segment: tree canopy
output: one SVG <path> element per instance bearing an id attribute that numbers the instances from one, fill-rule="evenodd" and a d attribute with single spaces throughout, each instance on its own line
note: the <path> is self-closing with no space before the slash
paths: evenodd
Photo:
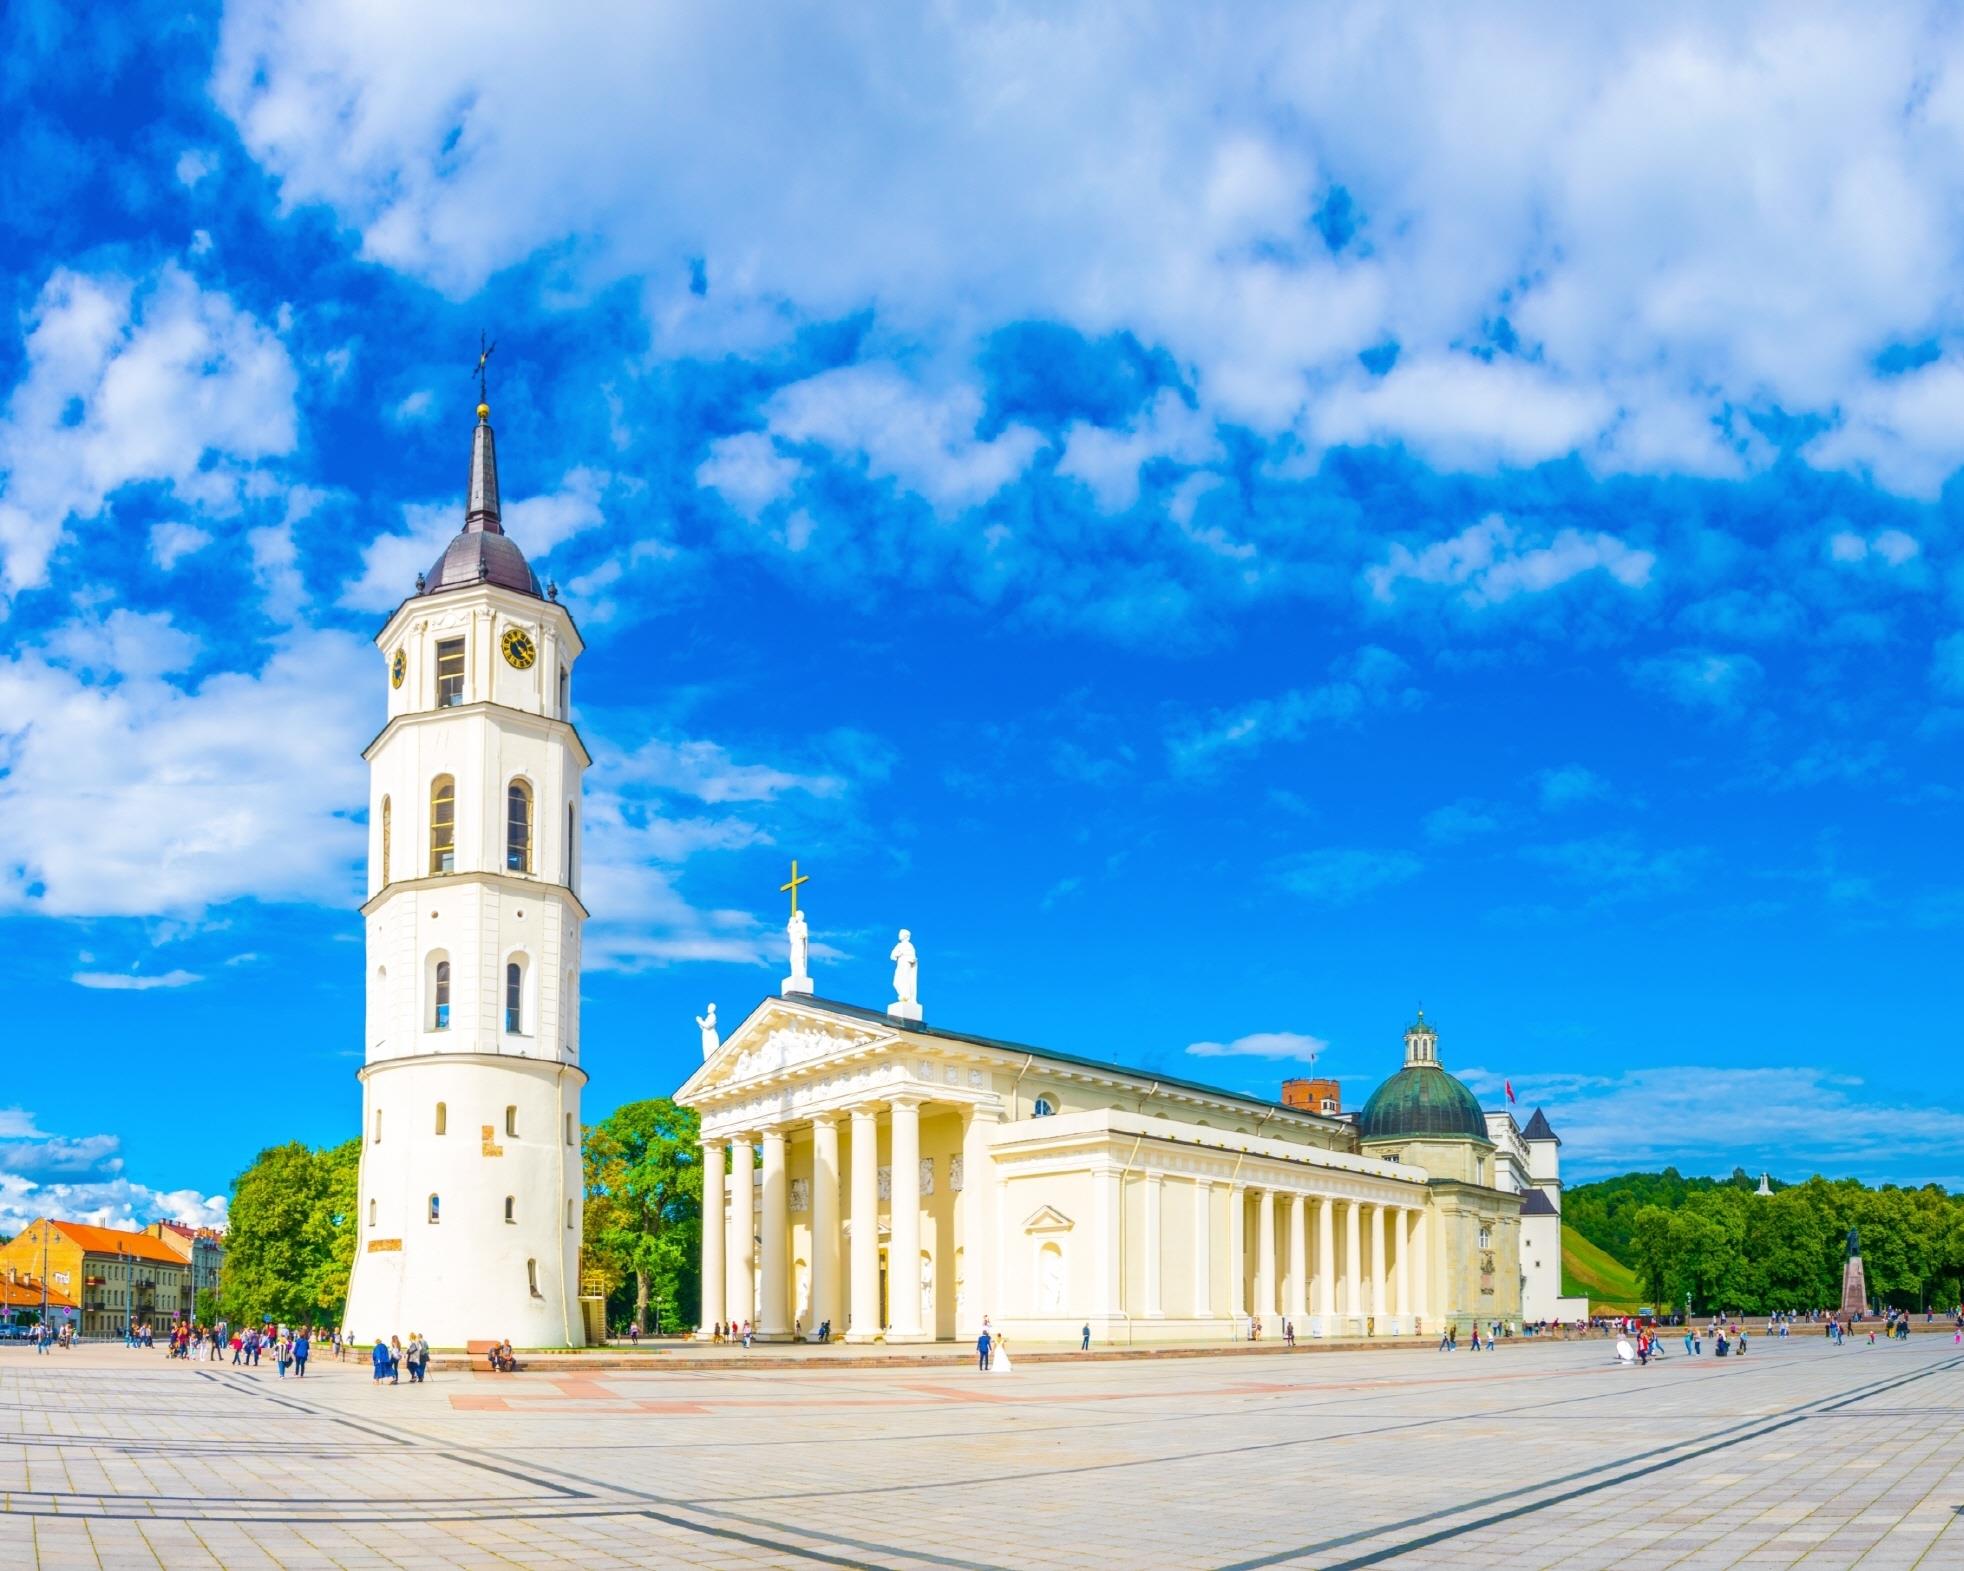
<path id="1" fill-rule="evenodd" d="M 699 1299 L 700 1210 L 703 1187 L 698 1114 L 666 1097 L 624 1104 L 586 1132 L 583 1151 L 585 1180 L 584 1269 L 590 1285 L 597 1284 L 609 1299 L 610 1320 L 615 1318 L 613 1300 L 631 1286 L 631 1318 L 645 1331 L 653 1329 L 647 1315 L 652 1304 L 663 1330 L 694 1323 Z"/>
<path id="2" fill-rule="evenodd" d="M 1755 1179 L 1739 1170 L 1726 1179 L 1687 1178 L 1667 1168 L 1663 1173 L 1635 1173 L 1572 1188 L 1564 1195 L 1563 1223 L 1633 1268 L 1657 1307 L 1682 1306 L 1688 1292 L 1697 1311 L 1733 1309 L 1749 1312 L 1814 1309 L 1839 1305 L 1848 1229 L 1860 1228 L 1866 1283 L 1873 1302 L 1908 1309 L 1954 1308 L 1964 1293 L 1964 1200 L 1935 1185 L 1912 1189 L 1814 1177 L 1798 1185 L 1776 1185 L 1771 1196 L 1757 1195 Z"/>
<path id="3" fill-rule="evenodd" d="M 233 1182 L 218 1307 L 234 1324 L 267 1318 L 291 1324 L 337 1324 L 341 1318 L 356 1242 L 359 1137 L 319 1150 L 294 1141 L 263 1150 Z"/>

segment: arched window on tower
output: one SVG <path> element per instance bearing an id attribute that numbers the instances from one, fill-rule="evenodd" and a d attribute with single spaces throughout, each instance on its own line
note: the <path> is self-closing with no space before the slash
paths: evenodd
<path id="1" fill-rule="evenodd" d="M 428 1198 L 427 1219 L 430 1224 L 436 1224 L 440 1222 L 440 1197 L 433 1192 Z"/>
<path id="2" fill-rule="evenodd" d="M 439 1136 L 447 1134 L 447 1104 L 440 1100 L 435 1106 L 435 1122 L 434 1133 Z"/>
<path id="3" fill-rule="evenodd" d="M 434 967 L 432 1028 L 439 1031 L 449 1029 L 450 1023 L 451 989 L 451 965 L 447 959 L 439 959 Z"/>
<path id="4" fill-rule="evenodd" d="M 508 1195 L 504 1201 L 504 1220 L 506 1224 L 515 1224 L 515 1197 Z"/>
<path id="5" fill-rule="evenodd" d="M 392 837 L 392 814 L 390 797 L 385 794 L 380 803 L 380 886 L 386 887 L 390 880 Z"/>
<path id="6" fill-rule="evenodd" d="M 378 1202 L 371 1197 L 369 1208 L 368 1225 L 372 1230 L 377 1224 L 377 1214 Z"/>
<path id="7" fill-rule="evenodd" d="M 505 1111 L 505 1135 L 510 1138 L 517 1138 L 516 1122 L 517 1107 L 513 1105 L 508 1105 Z"/>
<path id="8" fill-rule="evenodd" d="M 456 796 L 454 778 L 443 774 L 432 782 L 430 802 L 430 873 L 434 875 L 452 873 L 455 867 Z"/>
<path id="9" fill-rule="evenodd" d="M 538 1285 L 537 1262 L 535 1258 L 527 1260 L 528 1285 L 531 1296 L 536 1297 L 542 1297 Z"/>
<path id="10" fill-rule="evenodd" d="M 508 871 L 528 873 L 532 870 L 532 841 L 533 797 L 529 784 L 521 779 L 513 779 L 508 788 L 507 837 L 506 862 Z"/>
<path id="11" fill-rule="evenodd" d="M 375 1109 L 373 1124 L 373 1143 L 380 1145 L 382 1138 L 382 1109 Z"/>
<path id="12" fill-rule="evenodd" d="M 507 964 L 505 971 L 505 1031 L 509 1034 L 522 1034 L 524 966 L 518 961 L 514 960 Z"/>

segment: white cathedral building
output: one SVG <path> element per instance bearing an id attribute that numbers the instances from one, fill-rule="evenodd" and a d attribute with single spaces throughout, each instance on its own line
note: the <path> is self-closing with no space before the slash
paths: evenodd
<path id="1" fill-rule="evenodd" d="M 578 1291 L 582 1188 L 578 998 L 584 909 L 579 896 L 581 775 L 590 760 L 570 720 L 571 671 L 583 648 L 573 621 L 502 529 L 490 409 L 478 405 L 464 527 L 377 634 L 387 686 L 387 720 L 364 754 L 370 769 L 365 1056 L 358 1245 L 343 1324 L 357 1337 L 420 1332 L 438 1347 L 508 1336 L 516 1346 L 574 1346 L 584 1342 Z"/>

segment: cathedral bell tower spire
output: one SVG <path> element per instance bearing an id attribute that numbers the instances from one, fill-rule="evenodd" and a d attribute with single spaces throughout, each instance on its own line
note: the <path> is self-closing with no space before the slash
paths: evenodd
<path id="1" fill-rule="evenodd" d="M 489 423 L 489 405 L 481 402 L 477 407 L 477 422 L 473 434 L 465 532 L 483 532 L 502 534 L 498 480 L 493 430 Z"/>

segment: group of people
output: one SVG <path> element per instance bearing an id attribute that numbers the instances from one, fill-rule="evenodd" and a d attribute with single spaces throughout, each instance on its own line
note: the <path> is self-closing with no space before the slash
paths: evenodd
<path id="1" fill-rule="evenodd" d="M 412 1383 L 423 1383 L 427 1371 L 430 1354 L 429 1344 L 420 1332 L 412 1331 L 407 1346 L 393 1334 L 385 1340 L 378 1335 L 371 1350 L 372 1384 L 398 1384 L 401 1371 L 407 1367 Z"/>
<path id="2" fill-rule="evenodd" d="M 1013 1366 L 1008 1350 L 1006 1337 L 992 1328 L 988 1317 L 984 1316 L 981 1329 L 977 1337 L 978 1371 L 986 1373 L 1013 1373 Z"/>
<path id="3" fill-rule="evenodd" d="M 263 1354 L 271 1354 L 281 1379 L 290 1374 L 303 1379 L 317 1334 L 312 1327 L 292 1327 L 272 1321 L 235 1330 L 222 1321 L 210 1326 L 181 1320 L 171 1329 L 166 1357 L 194 1362 L 220 1362 L 228 1350 L 234 1366 L 258 1368 Z M 150 1346 L 150 1342 L 132 1337 L 131 1346 Z"/>

